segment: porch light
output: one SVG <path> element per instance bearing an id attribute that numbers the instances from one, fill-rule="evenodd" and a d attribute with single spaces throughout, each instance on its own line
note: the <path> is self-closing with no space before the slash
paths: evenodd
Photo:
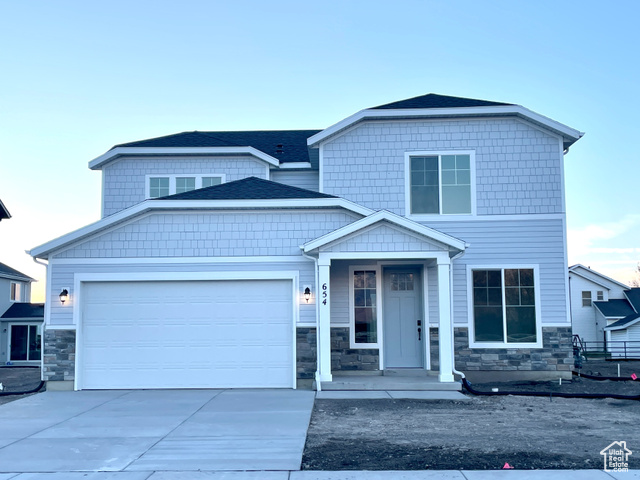
<path id="1" fill-rule="evenodd" d="M 63 289 L 59 295 L 60 302 L 64 305 L 64 304 L 68 299 L 69 294 L 67 289 Z"/>
<path id="2" fill-rule="evenodd" d="M 306 287 L 304 291 L 304 298 L 307 304 L 309 302 L 311 295 L 311 291 L 309 287 Z"/>

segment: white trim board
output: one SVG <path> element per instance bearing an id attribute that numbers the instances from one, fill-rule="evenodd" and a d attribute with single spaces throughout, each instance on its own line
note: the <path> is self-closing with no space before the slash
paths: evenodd
<path id="1" fill-rule="evenodd" d="M 310 262 L 311 260 L 301 255 L 299 256 L 260 256 L 238 257 L 129 257 L 125 258 L 121 257 L 107 258 L 54 258 L 55 265 L 105 265 L 128 264 L 208 264 L 214 263 L 218 264 L 225 263 L 231 264 L 238 263 L 287 263 Z"/>
<path id="2" fill-rule="evenodd" d="M 230 146 L 228 147 L 116 147 L 89 162 L 89 168 L 93 170 L 100 169 L 106 164 L 122 156 L 128 155 L 135 156 L 179 155 L 249 155 L 259 159 L 265 162 L 269 165 L 279 167 L 280 163 L 279 160 L 251 146 Z"/>
<path id="3" fill-rule="evenodd" d="M 338 135 L 351 126 L 358 123 L 369 120 L 382 120 L 398 118 L 406 119 L 433 118 L 511 116 L 523 118 L 535 124 L 541 125 L 555 133 L 561 135 L 565 141 L 573 143 L 582 137 L 584 133 L 518 105 L 502 105 L 500 106 L 449 108 L 407 109 L 364 109 L 342 120 L 322 131 L 310 137 L 306 143 L 311 147 L 315 147 L 325 142 L 331 137 Z"/>

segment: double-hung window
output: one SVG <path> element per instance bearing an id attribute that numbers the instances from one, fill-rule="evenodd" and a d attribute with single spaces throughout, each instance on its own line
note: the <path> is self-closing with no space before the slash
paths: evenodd
<path id="1" fill-rule="evenodd" d="M 22 284 L 17 282 L 11 282 L 10 287 L 10 301 L 15 302 L 21 302 L 22 300 Z"/>
<path id="2" fill-rule="evenodd" d="M 582 306 L 585 307 L 591 307 L 592 305 L 592 292 L 590 291 L 582 291 Z"/>
<path id="3" fill-rule="evenodd" d="M 204 188 L 219 185 L 225 181 L 225 174 L 206 174 L 204 175 L 147 175 L 147 198 L 157 198 L 186 192 L 201 188 Z"/>
<path id="4" fill-rule="evenodd" d="M 473 152 L 455 152 L 437 153 L 415 152 L 407 154 L 407 207 L 411 215 L 469 215 L 473 213 L 474 205 L 473 164 L 474 156 Z"/>
<path id="5" fill-rule="evenodd" d="M 473 324 L 473 337 L 471 341 L 473 347 L 496 347 L 509 344 L 520 345 L 525 344 L 532 345 L 541 343 L 539 317 L 539 310 L 535 270 L 531 268 L 472 268 L 471 273 L 472 307 L 471 311 Z"/>

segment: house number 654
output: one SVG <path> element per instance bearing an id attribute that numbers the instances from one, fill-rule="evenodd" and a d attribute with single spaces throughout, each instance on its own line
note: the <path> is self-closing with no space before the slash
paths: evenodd
<path id="1" fill-rule="evenodd" d="M 325 283 L 323 284 L 322 285 L 322 299 L 323 297 L 322 303 L 323 305 L 327 305 L 328 289 L 327 284 Z"/>

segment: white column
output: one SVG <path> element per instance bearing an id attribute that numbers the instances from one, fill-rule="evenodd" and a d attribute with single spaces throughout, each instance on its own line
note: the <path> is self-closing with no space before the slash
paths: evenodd
<path id="1" fill-rule="evenodd" d="M 332 381 L 331 366 L 331 345 L 330 322 L 330 266 L 331 260 L 322 257 L 318 259 L 319 277 L 319 284 L 316 298 L 319 303 L 319 313 L 317 333 L 318 337 L 318 349 L 317 356 L 319 376 L 320 381 Z"/>
<path id="2" fill-rule="evenodd" d="M 450 260 L 448 259 L 438 259 L 437 269 L 438 279 L 438 289 L 439 327 L 438 331 L 439 343 L 439 382 L 454 382 L 453 370 L 452 331 L 451 304 L 450 273 Z"/>

